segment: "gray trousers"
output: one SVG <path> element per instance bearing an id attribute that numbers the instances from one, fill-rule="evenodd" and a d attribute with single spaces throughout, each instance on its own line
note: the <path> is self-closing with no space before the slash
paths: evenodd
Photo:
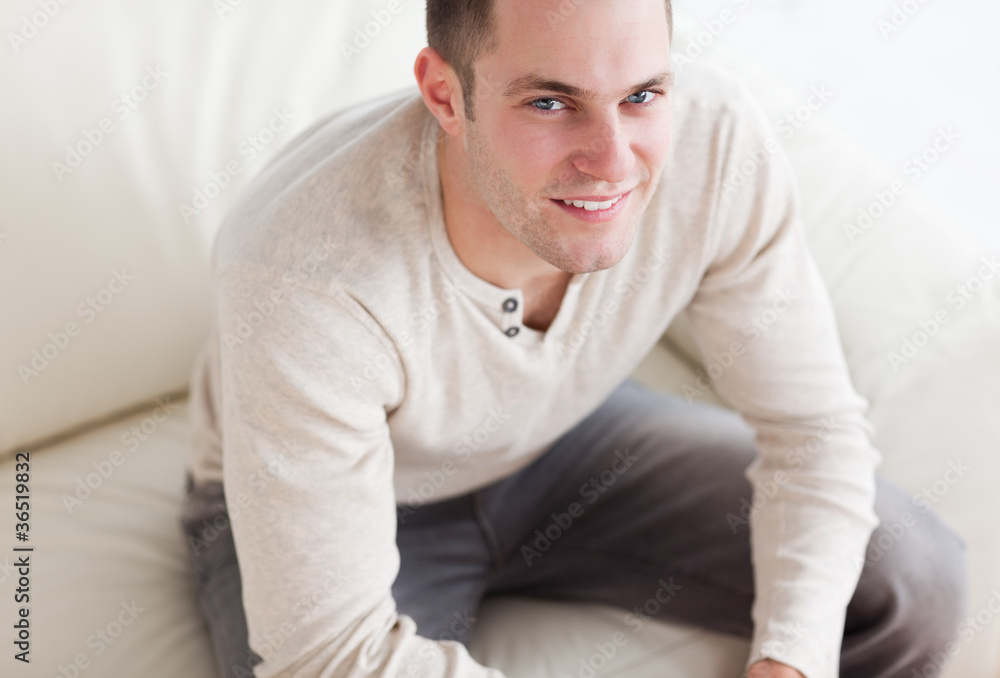
<path id="1" fill-rule="evenodd" d="M 661 394 L 627 379 L 604 403 L 526 468 L 478 491 L 433 504 L 397 507 L 400 571 L 392 589 L 399 611 L 415 619 L 419 635 L 432 639 L 466 641 L 480 602 L 485 596 L 512 594 L 552 599 L 600 602 L 630 611 L 641 608 L 666 580 L 680 591 L 650 616 L 683 622 L 749 639 L 752 629 L 750 610 L 754 595 L 748 527 L 742 521 L 753 493 L 743 472 L 755 457 L 752 430 L 732 411 Z M 872 536 L 869 555 L 847 612 L 840 675 L 851 678 L 930 677 L 938 675 L 936 658 L 955 636 L 966 605 L 964 543 L 930 511 L 920 511 L 904 492 L 879 478 L 875 510 L 883 523 Z M 238 565 L 220 483 L 191 484 L 191 476 L 181 525 L 191 545 L 209 529 L 222 531 L 191 557 L 201 608 L 210 627 L 222 677 L 248 677 L 261 658 L 249 649 Z M 908 512 L 917 520 L 904 535 L 889 535 L 886 530 Z"/>

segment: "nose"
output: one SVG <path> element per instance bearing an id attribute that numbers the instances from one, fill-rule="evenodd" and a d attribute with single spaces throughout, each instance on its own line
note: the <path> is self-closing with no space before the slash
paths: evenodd
<path id="1" fill-rule="evenodd" d="M 635 155 L 631 147 L 631 138 L 620 120 L 609 120 L 605 119 L 587 127 L 581 131 L 580 148 L 573 158 L 573 165 L 579 171 L 608 183 L 617 184 L 625 182 L 632 173 L 636 160 Z"/>

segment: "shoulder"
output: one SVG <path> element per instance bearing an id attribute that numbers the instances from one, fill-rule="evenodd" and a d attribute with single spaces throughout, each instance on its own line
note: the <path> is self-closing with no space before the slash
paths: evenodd
<path id="1" fill-rule="evenodd" d="M 756 97 L 738 76 L 722 67 L 708 62 L 687 60 L 675 65 L 676 83 L 673 91 L 674 103 L 674 126 L 676 130 L 690 130 L 736 137 L 733 141 L 742 139 L 745 143 L 760 142 L 773 133 L 773 128 L 762 106 Z M 701 141 L 708 141 L 702 134 Z"/>
<path id="2" fill-rule="evenodd" d="M 415 154 L 418 158 L 430 116 L 416 88 L 410 88 L 330 113 L 296 136 L 243 191 L 220 228 L 213 251 L 213 269 L 252 267 L 283 273 L 300 271 L 311 265 L 316 270 L 310 271 L 316 290 L 330 285 L 330 274 L 347 275 L 350 263 L 363 256 L 367 242 L 373 248 L 392 239 L 379 231 L 392 221 L 387 212 L 422 198 L 421 173 L 413 170 Z"/>

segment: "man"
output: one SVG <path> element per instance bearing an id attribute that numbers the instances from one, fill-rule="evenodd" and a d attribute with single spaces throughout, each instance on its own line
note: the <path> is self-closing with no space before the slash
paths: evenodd
<path id="1" fill-rule="evenodd" d="M 484 595 L 510 593 L 617 605 L 630 625 L 655 615 L 749 638 L 749 677 L 912 676 L 951 640 L 964 606 L 962 543 L 929 512 L 920 513 L 902 492 L 876 479 L 866 405 L 850 383 L 828 298 L 802 235 L 789 165 L 781 153 L 763 153 L 770 131 L 759 108 L 737 81 L 713 69 L 693 64 L 676 78 L 670 60 L 671 8 L 659 0 L 592 0 L 571 4 L 532 0 L 430 0 L 427 42 L 414 63 L 418 88 L 337 113 L 303 133 L 256 181 L 219 233 L 212 259 L 217 287 L 217 326 L 195 369 L 192 387 L 195 454 L 185 519 L 202 598 L 224 676 L 501 676 L 471 659 L 463 645 Z M 741 414 L 648 391 L 626 378 L 680 311 L 685 310 L 717 391 Z M 749 156 L 755 163 L 743 187 L 727 191 L 726 181 Z"/>

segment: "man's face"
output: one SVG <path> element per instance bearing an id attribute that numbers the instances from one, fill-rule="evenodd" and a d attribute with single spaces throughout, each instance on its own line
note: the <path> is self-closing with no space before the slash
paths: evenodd
<path id="1" fill-rule="evenodd" d="M 628 250 L 639 222 L 655 190 L 670 144 L 672 113 L 668 25 L 663 0 L 496 0 L 495 14 L 500 48 L 475 63 L 474 122 L 467 123 L 465 141 L 475 188 L 503 227 L 541 258 L 565 272 L 578 273 L 601 270 L 615 265 Z M 583 206 L 565 204 L 565 200 L 586 201 Z"/>

